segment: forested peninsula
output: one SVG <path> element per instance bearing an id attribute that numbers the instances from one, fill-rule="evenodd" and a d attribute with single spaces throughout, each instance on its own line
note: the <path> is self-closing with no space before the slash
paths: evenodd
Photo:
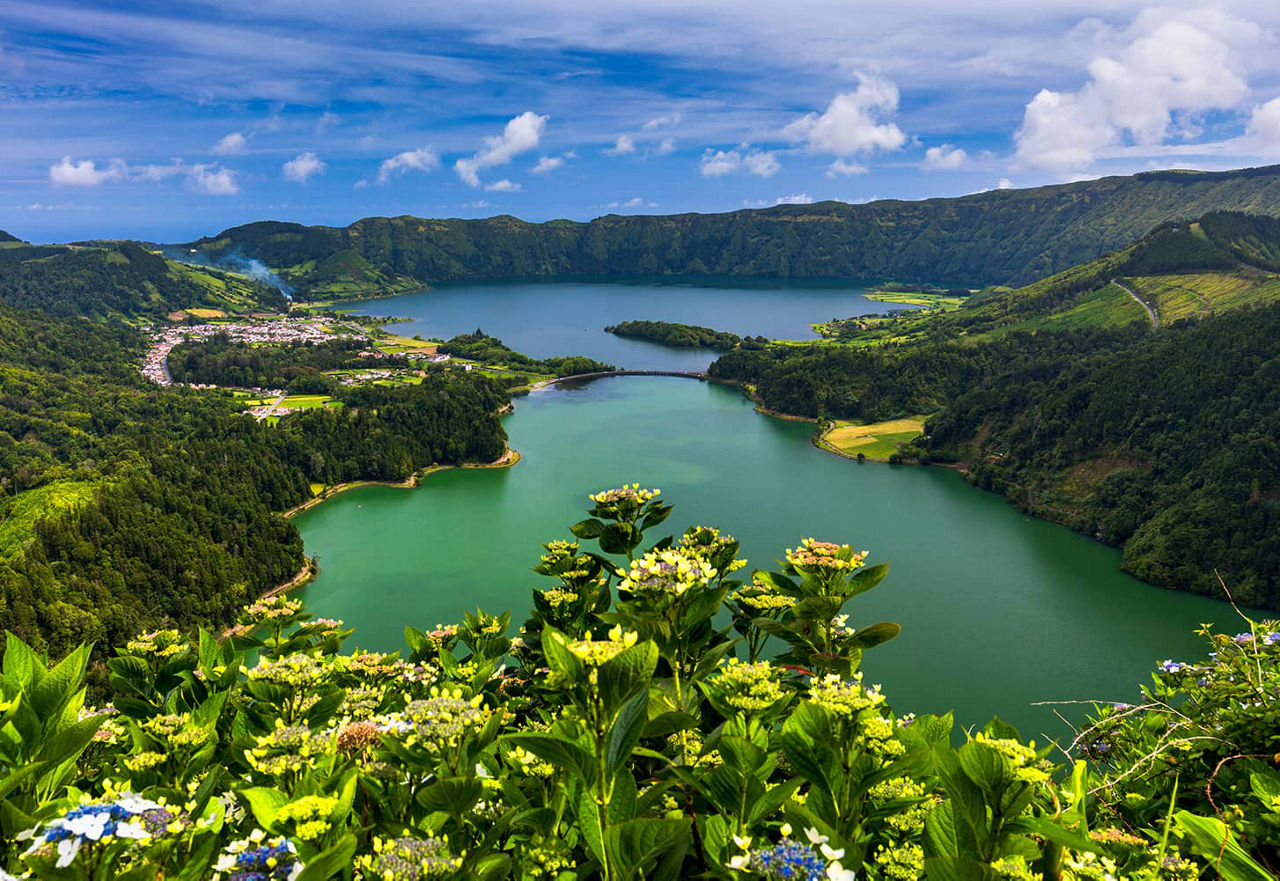
<path id="1" fill-rule="evenodd" d="M 1162 222 L 1192 218 L 1220 209 L 1280 213 L 1280 165 L 1227 172 L 1164 171 L 1022 190 L 998 190 L 957 198 L 918 201 L 881 200 L 860 206 L 832 201 L 712 214 L 604 216 L 587 223 L 561 220 L 533 224 L 507 215 L 478 220 L 370 217 L 341 228 L 271 221 L 246 224 L 171 249 L 180 256 L 194 249 L 204 261 L 258 259 L 280 274 L 302 299 L 345 298 L 403 292 L 438 282 L 477 279 L 568 276 L 707 275 L 813 278 L 875 278 L 971 285 L 1024 284 L 1127 245 Z"/>

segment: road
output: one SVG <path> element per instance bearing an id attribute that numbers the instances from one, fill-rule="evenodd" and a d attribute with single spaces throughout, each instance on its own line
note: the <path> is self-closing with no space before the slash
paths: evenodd
<path id="1" fill-rule="evenodd" d="M 257 421 L 260 422 L 269 417 L 283 401 L 287 395 L 287 394 L 281 394 L 262 415 L 257 417 Z"/>
<path id="2" fill-rule="evenodd" d="M 1153 326 L 1158 328 L 1158 322 L 1157 317 L 1154 311 L 1146 302 L 1141 299 L 1130 289 L 1116 279 L 1112 278 L 1111 282 L 1124 291 L 1147 312 Z"/>

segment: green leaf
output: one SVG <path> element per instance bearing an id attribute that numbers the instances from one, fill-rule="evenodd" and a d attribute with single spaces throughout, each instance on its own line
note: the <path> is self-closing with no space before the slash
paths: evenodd
<path id="1" fill-rule="evenodd" d="M 631 524 L 618 522 L 606 525 L 599 536 L 600 547 L 605 553 L 614 554 L 626 554 L 635 548 L 641 540 L 641 533 Z"/>
<path id="2" fill-rule="evenodd" d="M 618 773 L 619 769 L 624 766 L 640 739 L 647 720 L 648 694 L 646 689 L 638 689 L 633 696 L 621 708 L 617 718 L 607 736 L 605 747 L 605 764 L 606 774 L 610 777 Z"/>
<path id="3" fill-rule="evenodd" d="M 605 524 L 601 521 L 593 518 L 589 518 L 578 522 L 570 527 L 570 532 L 576 537 L 589 540 L 598 538 L 604 530 Z"/>
<path id="4" fill-rule="evenodd" d="M 342 837 L 336 845 L 307 860 L 302 871 L 298 876 L 297 881 L 325 881 L 342 872 L 351 864 L 357 845 L 355 835 L 347 834 Z"/>
<path id="5" fill-rule="evenodd" d="M 11 631 L 6 631 L 6 648 L 3 660 L 3 675 L 16 683 L 25 691 L 29 693 L 45 674 L 44 666 L 34 651 L 22 640 Z"/>
<path id="6" fill-rule="evenodd" d="M 948 801 L 944 801 L 932 810 L 926 818 L 924 833 L 924 846 L 926 854 L 933 857 L 958 857 L 962 851 L 954 814 L 954 805 Z"/>
<path id="7" fill-rule="evenodd" d="M 514 734 L 502 737 L 503 741 L 523 748 L 553 765 L 572 771 L 588 786 L 592 785 L 597 775 L 593 755 L 577 743 L 552 734 Z"/>
<path id="8" fill-rule="evenodd" d="M 1001 876 L 988 866 L 980 862 L 962 857 L 946 856 L 925 859 L 926 877 L 932 881 L 999 881 Z"/>
<path id="9" fill-rule="evenodd" d="M 880 622 L 856 631 L 850 642 L 852 646 L 861 649 L 873 648 L 896 637 L 901 631 L 901 626 L 893 622 Z"/>
<path id="10" fill-rule="evenodd" d="M 1228 828 L 1216 818 L 1197 816 L 1184 810 L 1175 814 L 1175 823 L 1186 832 L 1191 841 L 1192 850 L 1210 863 L 1224 881 L 1274 881 L 1274 877 L 1248 855 Z"/>
<path id="11" fill-rule="evenodd" d="M 624 650 L 599 667 L 598 688 L 606 713 L 616 713 L 638 690 L 646 693 L 646 708 L 648 686 L 657 663 L 658 655 L 657 647 L 650 641 L 643 641 Z"/>
<path id="12" fill-rule="evenodd" d="M 440 779 L 428 785 L 417 793 L 417 802 L 429 812 L 439 811 L 458 817 L 466 815 L 480 799 L 483 789 L 481 781 L 473 777 L 455 777 Z"/>
<path id="13" fill-rule="evenodd" d="M 749 806 L 746 818 L 747 825 L 752 826 L 769 818 L 781 808 L 798 788 L 802 785 L 803 781 L 795 778 L 766 791 Z"/>
<path id="14" fill-rule="evenodd" d="M 586 787 L 581 787 L 575 806 L 577 817 L 577 825 L 590 851 L 600 865 L 605 865 L 606 859 L 603 830 L 601 826 L 598 808 L 590 793 Z"/>
<path id="15" fill-rule="evenodd" d="M 986 796 L 988 802 L 994 804 L 1005 787 L 1015 778 L 1007 760 L 994 748 L 978 742 L 971 742 L 961 746 L 957 753 L 960 767 L 968 778 L 981 789 Z"/>
<path id="16" fill-rule="evenodd" d="M 989 835 L 987 810 L 981 789 L 971 781 L 962 769 L 956 750 L 940 746 L 933 749 L 934 767 L 951 802 L 959 840 L 971 840 L 976 851 L 980 852 L 985 848 Z"/>
<path id="17" fill-rule="evenodd" d="M 698 724 L 698 718 L 687 713 L 672 711 L 667 711 L 649 720 L 644 729 L 643 738 L 664 738 L 676 732 L 690 729 Z"/>
<path id="18" fill-rule="evenodd" d="M 887 576 L 890 566 L 886 563 L 860 569 L 848 580 L 846 588 L 846 597 L 854 597 L 875 587 Z"/>
<path id="19" fill-rule="evenodd" d="M 640 525 L 641 531 L 646 530 L 665 521 L 669 516 L 673 509 L 674 505 L 669 505 L 655 504 L 646 514 Z"/>
<path id="20" fill-rule="evenodd" d="M 637 819 L 611 827 L 605 832 L 604 843 L 610 867 L 618 881 L 626 881 L 646 872 L 651 862 L 671 849 L 677 847 L 690 833 L 690 826 L 685 820 L 662 819 Z"/>
<path id="21" fill-rule="evenodd" d="M 49 717 L 80 688 L 90 653 L 90 647 L 82 644 L 48 672 L 35 686 L 30 692 L 33 706 L 42 717 Z"/>
<path id="22" fill-rule="evenodd" d="M 264 829 L 269 829 L 281 807 L 288 803 L 289 799 L 284 793 L 269 787 L 251 787 L 239 790 L 238 794 L 245 800 L 258 823 Z"/>

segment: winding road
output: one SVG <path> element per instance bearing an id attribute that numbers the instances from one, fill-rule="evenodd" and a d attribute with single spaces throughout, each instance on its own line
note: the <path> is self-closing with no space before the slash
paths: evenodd
<path id="1" fill-rule="evenodd" d="M 1136 295 L 1133 291 L 1123 284 L 1117 279 L 1113 278 L 1110 282 L 1125 292 L 1146 311 L 1152 323 L 1153 327 L 1158 327 L 1158 322 L 1157 317 L 1153 309 L 1144 301 Z"/>

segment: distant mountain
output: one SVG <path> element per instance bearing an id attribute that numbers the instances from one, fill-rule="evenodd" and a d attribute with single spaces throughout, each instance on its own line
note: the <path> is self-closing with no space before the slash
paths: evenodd
<path id="1" fill-rule="evenodd" d="M 260 260 L 282 275 L 304 297 L 358 296 L 406 290 L 435 282 L 466 279 L 571 275 L 711 274 L 808 278 L 879 278 L 975 285 L 1028 283 L 1127 245 L 1165 221 L 1193 218 L 1215 210 L 1280 213 L 1280 165 L 1227 172 L 1164 171 L 1022 190 L 997 190 L 963 197 L 909 202 L 888 199 L 858 206 L 839 202 L 779 206 L 711 215 L 607 216 L 585 223 L 560 220 L 534 224 L 507 215 L 480 220 L 373 217 L 339 228 L 268 221 L 246 224 L 183 246 L 210 260 L 250 258 Z"/>
<path id="2" fill-rule="evenodd" d="M 11 242 L 21 242 L 22 240 L 4 230 L 0 230 L 0 243 Z"/>
<path id="3" fill-rule="evenodd" d="M 131 242 L 117 242 L 108 247 L 76 247 L 61 245 L 29 245 L 0 247 L 0 303 L 14 308 L 39 310 L 49 315 L 103 317 L 110 315 L 161 317 L 175 311 L 194 307 L 243 310 L 258 308 L 282 309 L 286 298 L 275 288 L 226 272 L 176 263 Z"/>

